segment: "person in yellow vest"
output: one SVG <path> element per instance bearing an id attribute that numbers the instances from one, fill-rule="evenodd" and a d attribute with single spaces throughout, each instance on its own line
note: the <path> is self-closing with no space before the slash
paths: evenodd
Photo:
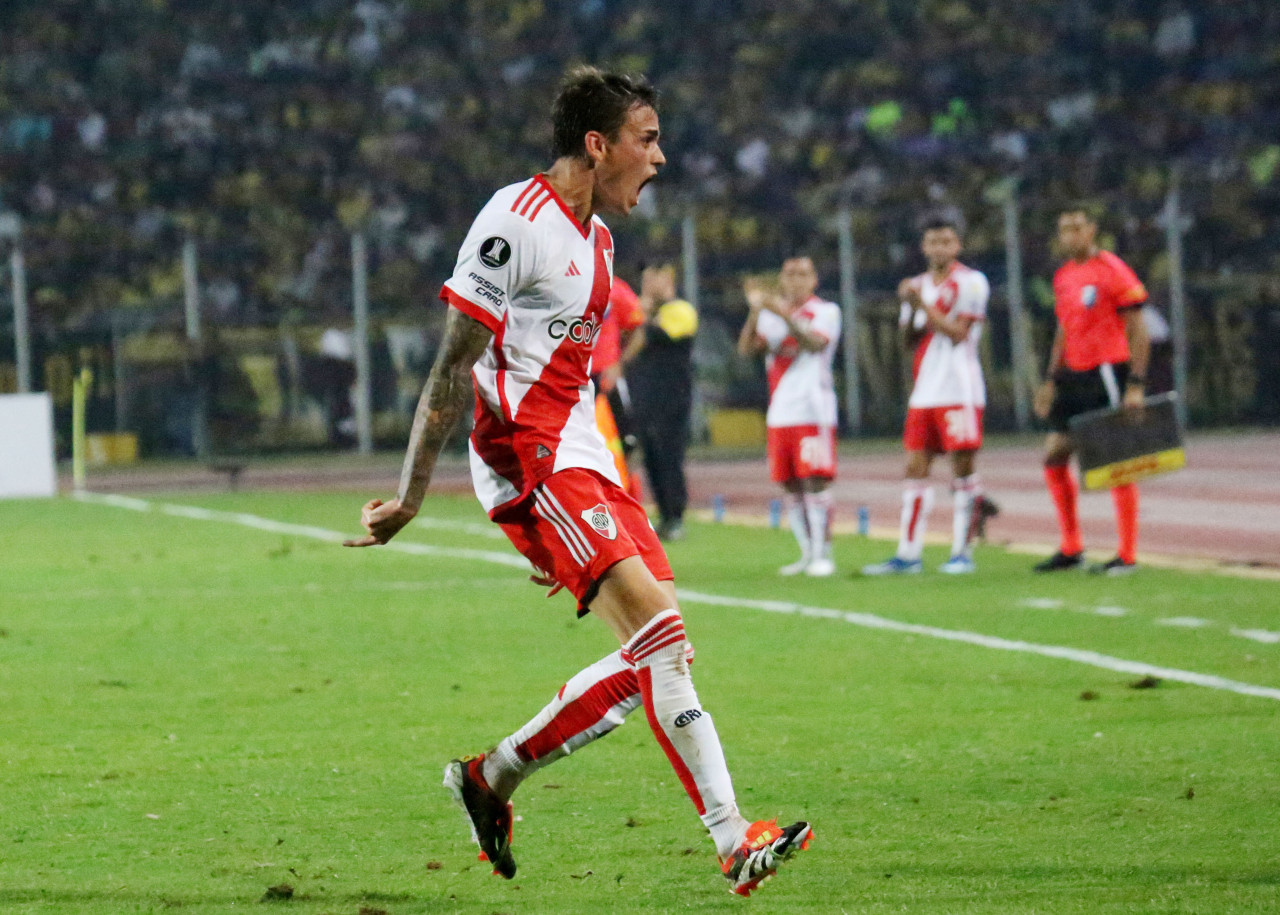
<path id="1" fill-rule="evenodd" d="M 693 386 L 693 343 L 699 320 L 692 303 L 676 297 L 675 270 L 671 265 L 646 268 L 642 275 L 640 301 L 647 317 L 633 351 L 624 352 L 624 362 L 644 464 L 659 515 L 658 534 L 662 540 L 679 540 L 684 536 L 683 517 L 688 501 L 684 465 L 689 436 Z"/>

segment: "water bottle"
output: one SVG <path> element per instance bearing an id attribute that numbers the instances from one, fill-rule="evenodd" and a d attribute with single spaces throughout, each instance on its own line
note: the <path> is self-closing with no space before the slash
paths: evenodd
<path id="1" fill-rule="evenodd" d="M 865 537 L 869 535 L 869 508 L 866 504 L 858 506 L 857 513 L 857 527 L 859 535 Z"/>
<path id="2" fill-rule="evenodd" d="M 712 501 L 713 515 L 714 521 L 718 523 L 724 521 L 725 514 L 726 502 L 724 495 L 720 494 L 714 494 Z"/>
<path id="3" fill-rule="evenodd" d="M 769 508 L 769 527 L 775 529 L 780 528 L 782 511 L 782 499 L 775 498 L 770 501 Z"/>

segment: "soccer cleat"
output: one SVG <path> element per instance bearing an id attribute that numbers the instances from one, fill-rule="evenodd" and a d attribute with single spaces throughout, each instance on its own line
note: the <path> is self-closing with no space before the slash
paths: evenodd
<path id="1" fill-rule="evenodd" d="M 835 573 L 836 569 L 833 559 L 825 558 L 815 559 L 807 565 L 804 571 L 807 576 L 812 577 L 829 577 Z"/>
<path id="2" fill-rule="evenodd" d="M 1136 562 L 1125 561 L 1119 555 L 1104 563 L 1095 564 L 1088 569 L 1090 573 L 1115 577 L 1128 576 L 1137 570 Z"/>
<path id="3" fill-rule="evenodd" d="M 997 504 L 985 495 L 979 494 L 975 498 L 971 516 L 969 535 L 969 540 L 986 540 L 986 525 L 989 520 L 999 515 L 1000 510 Z"/>
<path id="4" fill-rule="evenodd" d="M 720 859 L 723 874 L 731 882 L 731 892 L 745 897 L 750 895 L 759 885 L 776 873 L 778 866 L 797 852 L 808 848 L 812 834 L 809 823 L 801 821 L 784 828 L 778 827 L 776 820 L 756 821 L 749 826 L 744 840 L 729 857 Z"/>
<path id="5" fill-rule="evenodd" d="M 958 555 L 952 557 L 945 563 L 939 567 L 939 571 L 946 574 L 967 574 L 972 573 L 976 570 L 976 566 L 972 558 L 964 555 Z"/>
<path id="6" fill-rule="evenodd" d="M 482 770 L 484 755 L 474 757 L 465 757 L 451 761 L 444 770 L 444 785 L 468 817 L 473 839 L 481 850 L 479 858 L 493 863 L 493 873 L 510 880 L 514 877 L 517 867 L 510 849 L 513 824 L 512 805 L 498 796 L 485 781 Z"/>
<path id="7" fill-rule="evenodd" d="M 884 576 L 906 574 L 917 574 L 922 571 L 923 565 L 921 560 L 908 560 L 895 556 L 881 563 L 864 566 L 862 570 L 863 575 L 872 576 Z"/>
<path id="8" fill-rule="evenodd" d="M 1035 565 L 1033 571 L 1039 573 L 1053 572 L 1080 568 L 1083 564 L 1084 559 L 1082 551 L 1072 554 L 1066 554 L 1059 550 L 1051 556 Z"/>
<path id="9" fill-rule="evenodd" d="M 657 529 L 657 533 L 660 540 L 666 542 L 671 542 L 680 541 L 685 539 L 685 529 L 682 520 L 678 519 L 670 519 L 660 523 Z"/>
<path id="10" fill-rule="evenodd" d="M 799 560 L 779 568 L 778 574 L 785 577 L 795 576 L 805 572 L 811 563 L 807 556 L 802 556 Z"/>

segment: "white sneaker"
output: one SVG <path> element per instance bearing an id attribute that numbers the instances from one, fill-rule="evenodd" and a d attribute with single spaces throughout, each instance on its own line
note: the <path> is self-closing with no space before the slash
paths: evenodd
<path id="1" fill-rule="evenodd" d="M 922 570 L 922 563 L 920 559 L 908 560 L 895 556 L 883 562 L 865 566 L 861 569 L 864 576 L 886 576 L 906 574 L 919 574 Z"/>
<path id="2" fill-rule="evenodd" d="M 808 568 L 810 564 L 808 557 L 802 557 L 797 561 L 784 566 L 778 570 L 778 574 L 785 577 L 795 576 L 805 572 Z"/>
<path id="3" fill-rule="evenodd" d="M 940 572 L 948 574 L 966 574 L 973 573 L 976 568 L 974 561 L 969 557 L 961 554 L 952 557 L 945 563 L 938 568 Z"/>
<path id="4" fill-rule="evenodd" d="M 834 574 L 836 570 L 834 562 L 829 558 L 820 558 L 812 561 L 804 570 L 805 574 L 810 577 L 828 577 Z"/>

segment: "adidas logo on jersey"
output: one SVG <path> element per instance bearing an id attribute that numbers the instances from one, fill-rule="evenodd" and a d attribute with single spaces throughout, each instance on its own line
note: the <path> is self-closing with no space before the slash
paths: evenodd
<path id="1" fill-rule="evenodd" d="M 552 456 L 552 451 L 542 444 L 538 444 L 535 453 L 537 459 L 544 459 Z"/>
<path id="2" fill-rule="evenodd" d="M 568 277 L 575 276 L 580 276 L 581 274 L 575 263 L 571 260 L 570 264 L 564 276 Z"/>

